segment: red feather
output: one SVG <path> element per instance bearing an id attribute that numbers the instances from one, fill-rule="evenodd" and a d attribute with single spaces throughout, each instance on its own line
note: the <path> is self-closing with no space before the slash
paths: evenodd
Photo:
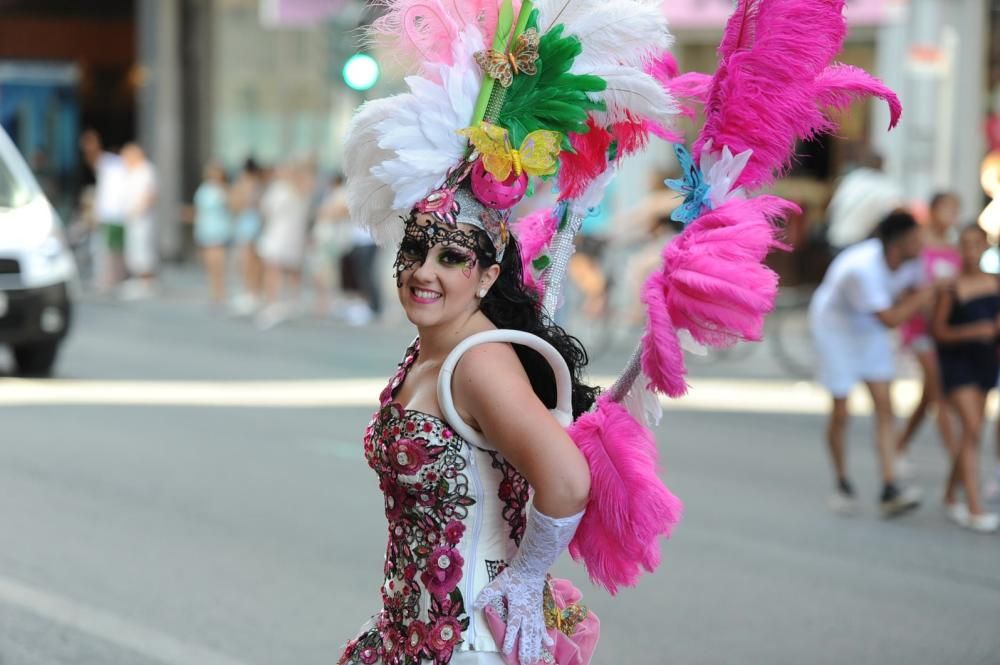
<path id="1" fill-rule="evenodd" d="M 577 198 L 583 194 L 592 182 L 608 168 L 607 154 L 613 136 L 607 131 L 597 126 L 591 117 L 588 121 L 589 131 L 584 134 L 569 133 L 568 138 L 575 152 L 564 151 L 560 155 L 560 168 L 558 182 L 560 192 L 559 201 Z"/>

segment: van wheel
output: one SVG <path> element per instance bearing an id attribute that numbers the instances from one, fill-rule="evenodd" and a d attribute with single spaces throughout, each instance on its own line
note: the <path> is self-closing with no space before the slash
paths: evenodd
<path id="1" fill-rule="evenodd" d="M 51 375 L 59 347 L 59 342 L 44 342 L 14 346 L 13 353 L 19 375 L 27 377 L 47 377 Z"/>

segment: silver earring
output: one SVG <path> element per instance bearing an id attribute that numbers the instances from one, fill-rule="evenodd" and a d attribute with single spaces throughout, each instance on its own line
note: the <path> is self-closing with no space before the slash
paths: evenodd
<path id="1" fill-rule="evenodd" d="M 480 299 L 485 298 L 487 291 L 484 287 L 483 290 L 482 288 L 478 293 L 478 295 Z"/>

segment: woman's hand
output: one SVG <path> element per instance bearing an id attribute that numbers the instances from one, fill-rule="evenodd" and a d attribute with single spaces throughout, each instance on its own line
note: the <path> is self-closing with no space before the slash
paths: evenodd
<path id="1" fill-rule="evenodd" d="M 513 564 L 505 569 L 487 586 L 482 590 L 475 603 L 475 609 L 481 610 L 489 605 L 500 606 L 506 601 L 507 626 L 502 651 L 508 655 L 512 653 L 518 637 L 520 637 L 518 659 L 522 665 L 531 665 L 541 660 L 543 646 L 553 646 L 553 642 L 546 629 L 543 612 L 543 590 L 545 582 L 544 574 L 540 580 L 537 576 L 513 569 Z"/>

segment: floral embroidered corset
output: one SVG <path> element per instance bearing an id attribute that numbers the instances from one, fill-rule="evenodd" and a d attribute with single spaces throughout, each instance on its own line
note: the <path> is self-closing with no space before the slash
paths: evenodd
<path id="1" fill-rule="evenodd" d="M 382 610 L 356 639 L 349 642 L 340 662 L 394 665 L 448 664 L 455 650 L 497 651 L 481 612 L 472 611 L 472 604 L 482 588 L 491 581 L 516 550 L 525 526 L 525 509 L 528 499 L 528 483 L 498 453 L 471 446 L 438 417 L 417 411 L 404 409 L 393 399 L 419 353 L 419 339 L 407 351 L 404 361 L 380 397 L 380 407 L 366 430 L 364 440 L 365 457 L 378 476 L 388 523 L 388 537 L 382 591 Z"/>

